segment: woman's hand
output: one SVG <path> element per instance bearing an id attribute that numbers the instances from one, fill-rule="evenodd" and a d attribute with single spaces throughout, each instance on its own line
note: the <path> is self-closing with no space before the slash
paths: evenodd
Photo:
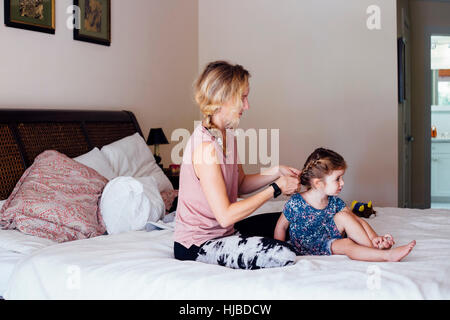
<path id="1" fill-rule="evenodd" d="M 301 171 L 295 168 L 282 165 L 278 165 L 278 171 L 280 178 L 276 182 L 279 186 L 282 191 L 284 195 L 291 195 L 294 193 L 299 191 L 300 187 L 300 177 Z"/>
<path id="2" fill-rule="evenodd" d="M 299 178 L 301 171 L 295 168 L 290 167 L 282 165 L 279 165 L 278 168 L 278 172 L 280 176 L 286 176 L 295 177 Z"/>
<path id="3" fill-rule="evenodd" d="M 275 181 L 275 182 L 279 187 L 284 195 L 291 195 L 299 190 L 300 186 L 300 182 L 298 177 L 297 176 L 293 176 L 285 175 L 286 176 L 282 176 Z"/>

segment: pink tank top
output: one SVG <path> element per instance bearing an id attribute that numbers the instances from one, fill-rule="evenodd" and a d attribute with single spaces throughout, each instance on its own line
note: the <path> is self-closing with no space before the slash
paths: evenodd
<path id="1" fill-rule="evenodd" d="M 208 203 L 198 178 L 196 176 L 192 162 L 192 154 L 196 147 L 203 142 L 213 141 L 215 146 L 216 153 L 219 159 L 222 173 L 226 187 L 228 197 L 231 203 L 236 202 L 238 190 L 238 179 L 239 175 L 236 138 L 231 130 L 227 130 L 226 147 L 227 156 L 225 156 L 216 138 L 204 127 L 201 124 L 195 128 L 193 133 L 189 139 L 184 152 L 180 172 L 180 178 L 178 200 L 175 223 L 174 241 L 179 243 L 188 248 L 193 244 L 199 246 L 208 240 L 230 235 L 234 233 L 234 225 L 227 228 L 221 227 L 214 215 Z"/>

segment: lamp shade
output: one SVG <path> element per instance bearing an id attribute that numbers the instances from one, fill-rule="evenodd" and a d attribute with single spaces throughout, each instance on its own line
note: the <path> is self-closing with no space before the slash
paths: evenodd
<path id="1" fill-rule="evenodd" d="M 169 143 L 162 129 L 163 128 L 151 128 L 149 133 L 147 141 L 147 145 L 154 145 L 167 144 Z"/>

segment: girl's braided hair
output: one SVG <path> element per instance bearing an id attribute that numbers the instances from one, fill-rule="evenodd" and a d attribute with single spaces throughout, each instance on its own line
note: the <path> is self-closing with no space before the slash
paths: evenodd
<path id="1" fill-rule="evenodd" d="M 311 188 L 311 180 L 315 178 L 322 179 L 325 175 L 329 174 L 333 170 L 339 170 L 346 169 L 347 167 L 346 163 L 342 156 L 335 152 L 331 150 L 323 148 L 317 148 L 307 159 L 302 170 L 300 177 L 300 183 L 305 186 L 309 189 Z"/>

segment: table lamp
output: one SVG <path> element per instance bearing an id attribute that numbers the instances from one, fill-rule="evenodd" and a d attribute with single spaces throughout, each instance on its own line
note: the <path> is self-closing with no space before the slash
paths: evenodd
<path id="1" fill-rule="evenodd" d="M 163 128 L 151 128 L 148 137 L 147 141 L 147 145 L 153 145 L 155 146 L 154 151 L 154 157 L 157 164 L 162 168 L 162 164 L 160 164 L 161 158 L 159 155 L 159 145 L 162 144 L 169 144 L 169 143 L 162 129 Z"/>

